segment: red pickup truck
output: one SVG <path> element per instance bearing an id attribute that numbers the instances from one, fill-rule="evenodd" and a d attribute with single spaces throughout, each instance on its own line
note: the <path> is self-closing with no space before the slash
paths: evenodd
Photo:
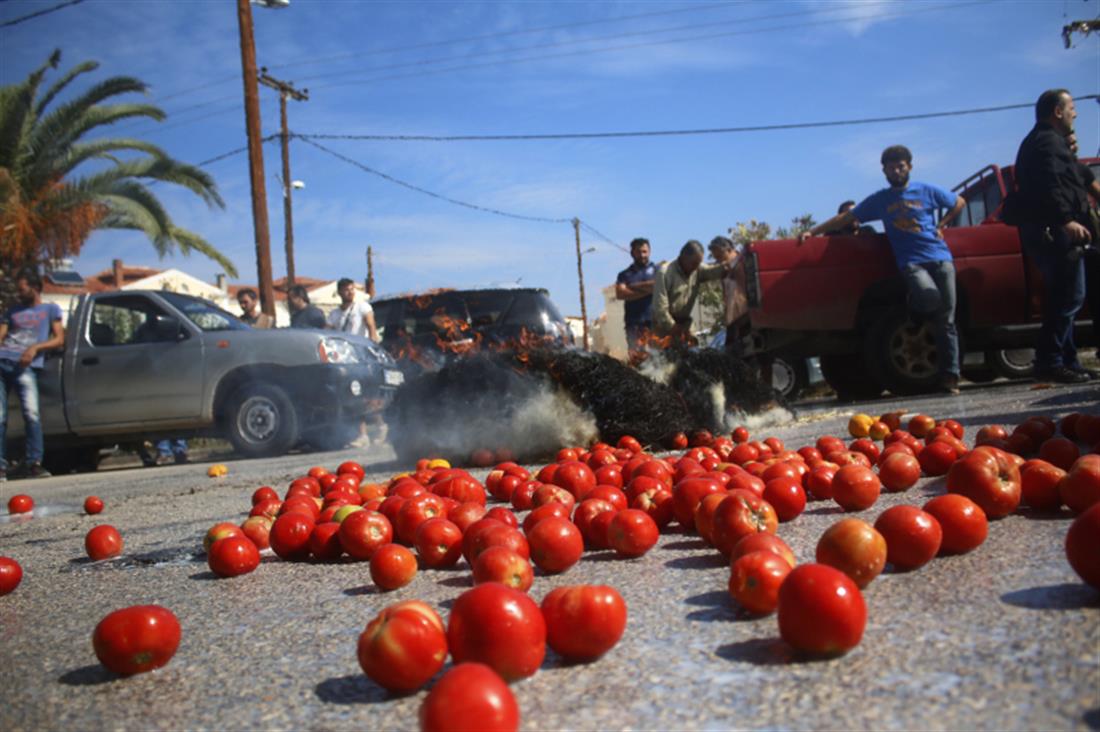
<path id="1" fill-rule="evenodd" d="M 887 239 L 881 234 L 814 237 L 800 245 L 796 240 L 761 241 L 750 244 L 745 268 L 752 329 L 746 340 L 747 352 L 794 361 L 818 355 L 824 378 L 843 399 L 876 397 L 885 389 L 899 395 L 931 391 L 936 385 L 936 350 L 929 327 L 910 318 L 905 301 L 905 289 L 896 268 Z M 1034 341 L 1040 324 L 1041 279 L 1037 270 L 1023 254 L 1016 229 L 1000 221 L 1001 202 L 1013 185 L 1013 168 L 990 165 L 952 189 L 967 200 L 966 208 L 944 235 L 955 259 L 958 291 L 957 320 L 964 375 L 972 380 L 990 380 L 998 375 L 1016 379 L 1030 374 Z M 1093 344 L 1091 316 L 1083 311 L 1076 328 L 1078 345 Z M 1100 176 L 1100 158 L 1083 160 Z"/>

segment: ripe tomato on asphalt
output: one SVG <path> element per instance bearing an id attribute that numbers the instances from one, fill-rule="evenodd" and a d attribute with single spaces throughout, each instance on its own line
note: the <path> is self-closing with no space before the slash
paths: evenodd
<path id="1" fill-rule="evenodd" d="M 484 518 L 495 519 L 513 528 L 519 528 L 520 524 L 514 512 L 502 506 L 497 506 L 490 509 L 484 514 Z"/>
<path id="2" fill-rule="evenodd" d="M 1067 533 L 1065 541 L 1065 551 L 1069 564 L 1082 580 L 1100 591 L 1100 502 L 1085 511 L 1075 518 Z"/>
<path id="3" fill-rule="evenodd" d="M 333 521 L 316 523 L 311 532 L 309 543 L 310 553 L 314 559 L 320 562 L 335 562 L 344 554 L 339 535 L 340 524 Z"/>
<path id="4" fill-rule="evenodd" d="M 961 554 L 975 549 L 985 541 L 988 533 L 988 521 L 982 509 L 970 499 L 958 494 L 947 494 L 933 498 L 924 505 L 923 510 L 934 517 L 939 522 L 942 532 L 942 539 L 939 554 Z"/>
<path id="5" fill-rule="evenodd" d="M 781 586 L 779 591 L 778 622 L 781 637 L 797 651 L 814 654 L 837 655 L 845 653 L 860 642 L 866 623 L 867 615 L 866 606 L 859 588 L 848 576 L 839 570 L 822 564 L 803 564 L 793 569 Z"/>
<path id="6" fill-rule="evenodd" d="M 660 530 L 669 524 L 673 517 L 673 502 L 671 493 L 663 487 L 642 492 L 633 498 L 629 507 L 645 511 L 654 521 Z"/>
<path id="7" fill-rule="evenodd" d="M 1100 455 L 1094 454 L 1088 454 L 1076 460 L 1059 485 L 1059 493 L 1062 501 L 1074 514 L 1081 514 L 1100 501 Z"/>
<path id="8" fill-rule="evenodd" d="M 255 546 L 259 551 L 270 547 L 270 530 L 273 524 L 272 520 L 265 516 L 250 516 L 241 525 L 242 532 Z"/>
<path id="9" fill-rule="evenodd" d="M 693 522 L 697 533 L 708 545 L 713 545 L 713 518 L 719 504 L 725 499 L 727 494 L 723 492 L 713 493 L 704 497 L 695 510 Z"/>
<path id="10" fill-rule="evenodd" d="M 579 504 L 574 512 L 573 521 L 580 532 L 585 543 L 590 547 L 594 547 L 592 533 L 592 523 L 599 514 L 606 512 L 615 512 L 614 507 L 608 502 L 602 499 L 587 498 Z"/>
<path id="11" fill-rule="evenodd" d="M 757 532 L 748 535 L 739 540 L 732 549 L 730 557 L 731 565 L 740 557 L 755 551 L 770 551 L 781 557 L 793 568 L 797 563 L 794 553 L 784 540 L 774 534 L 763 532 Z"/>
<path id="12" fill-rule="evenodd" d="M 483 551 L 474 562 L 472 569 L 474 585 L 489 582 L 496 582 L 526 593 L 533 583 L 534 576 L 530 561 L 506 546 L 492 546 Z"/>
<path id="13" fill-rule="evenodd" d="M 532 509 L 524 519 L 523 524 L 523 530 L 528 536 L 537 523 L 547 518 L 554 517 L 570 520 L 570 510 L 565 504 L 556 501 L 541 505 L 536 508 Z"/>
<path id="14" fill-rule="evenodd" d="M 1059 488 L 1060 481 L 1066 476 L 1066 471 L 1042 459 L 1027 460 L 1020 468 L 1021 484 L 1021 503 L 1038 511 L 1056 511 L 1062 504 Z"/>
<path id="15" fill-rule="evenodd" d="M 358 640 L 357 655 L 360 666 L 368 677 L 387 690 L 397 693 L 409 693 L 417 690 L 427 683 L 444 664 L 447 654 L 447 638 L 442 620 L 433 608 L 421 601 L 404 601 L 387 607 L 368 623 Z"/>
<path id="16" fill-rule="evenodd" d="M 145 672 L 164 666 L 172 657 L 178 648 L 181 637 L 181 628 L 177 618 L 169 609 L 156 605 L 141 605 L 128 607 L 111 612 L 98 623 L 92 635 L 93 648 L 98 659 L 107 669 L 121 675 L 131 675 Z"/>
<path id="17" fill-rule="evenodd" d="M 536 523 L 526 535 L 532 561 L 539 569 L 549 574 L 555 574 L 563 572 L 577 563 L 580 559 L 584 549 L 584 541 L 578 528 L 568 519 L 557 516 L 550 516 Z"/>
<path id="18" fill-rule="evenodd" d="M 19 514 L 31 512 L 34 506 L 34 502 L 31 496 L 24 494 L 15 494 L 9 500 L 7 505 L 9 514 Z"/>
<path id="19" fill-rule="evenodd" d="M 421 565 L 427 568 L 443 568 L 455 566 L 462 555 L 462 532 L 455 524 L 446 518 L 436 517 L 421 523 L 417 530 L 414 543 Z"/>
<path id="20" fill-rule="evenodd" d="M 608 501 L 617 511 L 628 507 L 628 497 L 624 491 L 609 485 L 598 485 L 586 494 L 585 499 L 600 499 Z"/>
<path id="21" fill-rule="evenodd" d="M 608 525 L 607 537 L 610 547 L 621 556 L 630 558 L 642 556 L 647 552 L 657 543 L 659 536 L 659 530 L 657 524 L 646 512 L 639 509 L 625 509 L 616 513 Z"/>
<path id="22" fill-rule="evenodd" d="M 860 589 L 864 588 L 884 570 L 887 559 L 887 543 L 882 534 L 869 524 L 856 518 L 845 518 L 830 526 L 822 535 L 817 544 L 815 558 L 818 563 L 830 566 L 841 571 L 853 580 Z"/>
<path id="23" fill-rule="evenodd" d="M 880 515 L 873 526 L 886 540 L 887 548 L 887 561 L 900 570 L 910 570 L 919 568 L 936 556 L 941 547 L 943 535 L 941 526 L 935 517 L 915 506 L 907 505 L 900 505 L 889 508 Z"/>
<path id="24" fill-rule="evenodd" d="M 921 466 L 918 459 L 909 454 L 898 451 L 886 456 L 879 465 L 879 478 L 884 488 L 890 492 L 898 492 L 906 490 L 915 485 L 920 478 L 921 472 Z"/>
<path id="25" fill-rule="evenodd" d="M 303 561 L 309 558 L 310 552 L 310 536 L 315 525 L 314 521 L 304 514 L 296 512 L 289 512 L 278 517 L 272 527 L 269 536 L 270 547 L 277 556 L 288 561 Z M 344 524 L 352 517 L 348 516 Z"/>
<path id="26" fill-rule="evenodd" d="M 576 460 L 560 463 L 549 482 L 570 492 L 576 500 L 583 500 L 588 492 L 597 485 L 594 471 L 588 465 Z"/>
<path id="27" fill-rule="evenodd" d="M 751 552 L 741 556 L 732 562 L 728 590 L 733 599 L 750 613 L 765 615 L 774 612 L 778 604 L 779 588 L 792 569 L 788 561 L 773 551 L 761 550 Z"/>
<path id="28" fill-rule="evenodd" d="M 215 542 L 207 555 L 208 565 L 212 572 L 221 577 L 233 577 L 249 573 L 256 569 L 260 562 L 259 550 L 251 540 L 242 535 L 226 537 Z"/>
<path id="29" fill-rule="evenodd" d="M 0 596 L 6 595 L 15 590 L 20 583 L 23 575 L 22 567 L 15 559 L 8 557 L 0 556 Z"/>
<path id="30" fill-rule="evenodd" d="M 447 635 L 449 648 L 455 662 L 475 661 L 488 664 L 508 682 L 530 676 L 538 670 L 545 656 L 547 626 L 538 605 L 526 594 L 498 583 L 485 583 L 465 592 L 456 599 L 449 617 Z"/>
<path id="31" fill-rule="evenodd" d="M 279 497 L 276 491 L 270 486 L 261 486 L 254 491 L 251 497 L 251 504 L 254 506 L 266 500 L 278 500 Z"/>
<path id="32" fill-rule="evenodd" d="M 1073 464 L 1080 456 L 1080 450 L 1074 442 L 1064 437 L 1052 437 L 1041 444 L 1039 450 L 1039 458 L 1044 460 L 1064 470 L 1069 470 Z"/>
<path id="33" fill-rule="evenodd" d="M 806 496 L 800 477 L 781 477 L 770 480 L 766 482 L 763 498 L 773 506 L 780 522 L 790 521 L 798 517 L 806 507 Z"/>
<path id="34" fill-rule="evenodd" d="M 1000 518 L 1015 511 L 1021 499 L 1021 480 L 1019 470 L 1006 454 L 995 448 L 983 446 L 976 448 L 952 465 L 947 475 L 946 487 L 948 492 L 964 495 L 976 503 L 990 519 Z"/>
<path id="35" fill-rule="evenodd" d="M 572 661 L 591 661 L 603 655 L 618 643 L 624 632 L 627 620 L 627 606 L 619 592 L 612 587 L 600 585 L 576 585 L 556 588 L 546 595 L 541 604 L 541 610 L 546 623 L 548 644 L 559 656 Z"/>
<path id="36" fill-rule="evenodd" d="M 947 442 L 935 441 L 925 446 L 920 452 L 918 459 L 920 465 L 924 473 L 929 476 L 941 476 L 946 474 L 958 458 L 958 453 L 955 447 Z"/>
<path id="37" fill-rule="evenodd" d="M 417 561 L 415 555 L 407 548 L 398 544 L 391 543 L 381 547 L 372 555 L 369 566 L 371 578 L 378 587 L 385 591 L 395 590 L 408 584 L 414 577 L 417 571 Z"/>
<path id="38" fill-rule="evenodd" d="M 515 732 L 520 725 L 520 711 L 515 699 L 506 682 L 490 667 L 483 663 L 457 663 L 434 685 L 420 706 L 419 719 L 421 732 Z"/>
<path id="39" fill-rule="evenodd" d="M 380 512 L 364 509 L 347 514 L 340 524 L 338 534 L 341 546 L 348 555 L 357 560 L 369 560 L 379 548 L 393 542 L 394 534 L 392 525 L 388 518 Z"/>
<path id="40" fill-rule="evenodd" d="M 819 500 L 825 500 L 833 497 L 832 483 L 838 468 L 821 465 L 814 468 L 803 477 L 803 486 L 811 498 Z"/>
<path id="41" fill-rule="evenodd" d="M 726 557 L 730 555 L 734 546 L 745 536 L 759 532 L 776 533 L 778 526 L 778 519 L 774 509 L 771 505 L 751 491 L 736 489 L 731 491 L 718 507 L 714 515 L 713 538 L 715 547 Z"/>
<path id="42" fill-rule="evenodd" d="M 833 499 L 846 511 L 859 511 L 868 508 L 877 501 L 881 490 L 881 482 L 878 476 L 868 467 L 860 465 L 845 465 L 835 472 L 831 486 L 833 493 Z"/>
<path id="43" fill-rule="evenodd" d="M 510 502 L 514 509 L 518 511 L 529 510 L 532 506 L 534 492 L 543 484 L 535 480 L 528 480 L 517 486 L 512 493 Z"/>
<path id="44" fill-rule="evenodd" d="M 83 506 L 85 513 L 89 515 L 95 515 L 101 513 L 104 507 L 104 502 L 98 496 L 88 496 L 85 500 Z"/>
<path id="45" fill-rule="evenodd" d="M 85 538 L 85 547 L 87 555 L 93 560 L 97 561 L 117 556 L 121 554 L 123 547 L 123 539 L 115 527 L 108 525 L 99 525 L 88 531 Z"/>

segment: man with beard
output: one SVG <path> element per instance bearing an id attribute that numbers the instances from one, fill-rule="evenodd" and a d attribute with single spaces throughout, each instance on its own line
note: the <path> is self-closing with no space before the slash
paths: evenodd
<path id="1" fill-rule="evenodd" d="M 322 329 L 326 327 L 326 320 L 323 311 L 315 305 L 310 303 L 309 294 L 302 285 L 294 285 L 288 291 L 288 305 L 291 312 L 290 328 Z"/>
<path id="2" fill-rule="evenodd" d="M 650 242 L 644 238 L 636 238 L 630 242 L 630 253 L 634 263 L 618 274 L 615 290 L 617 299 L 624 301 L 624 320 L 628 349 L 636 351 L 652 327 L 651 305 L 656 266 L 650 260 Z"/>
<path id="3" fill-rule="evenodd" d="M 943 238 L 943 231 L 966 206 L 963 198 L 934 185 L 911 181 L 912 154 L 905 146 L 895 145 L 884 150 L 881 157 L 883 171 L 890 186 L 873 194 L 852 209 L 837 215 L 798 236 L 800 243 L 810 236 L 881 219 L 897 265 L 906 284 L 910 309 L 927 318 L 932 327 L 936 345 L 940 387 L 947 393 L 958 394 L 960 366 L 958 339 L 955 321 L 956 291 L 953 258 Z M 951 209 L 936 225 L 935 212 L 945 208 Z"/>
<path id="4" fill-rule="evenodd" d="M 44 366 L 44 352 L 64 346 L 64 336 L 61 311 L 57 303 L 41 303 L 42 281 L 36 272 L 27 270 L 16 279 L 18 303 L 6 312 L 0 322 L 0 375 L 4 388 L 0 404 L 0 481 L 6 480 L 8 467 L 5 455 L 8 393 L 15 388 L 21 404 L 26 436 L 25 476 L 31 478 L 46 477 L 50 475 L 41 465 L 44 453 L 43 437 L 38 405 L 38 374 Z"/>

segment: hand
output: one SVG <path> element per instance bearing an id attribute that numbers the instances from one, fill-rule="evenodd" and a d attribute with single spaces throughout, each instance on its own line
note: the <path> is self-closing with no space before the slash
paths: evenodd
<path id="1" fill-rule="evenodd" d="M 1072 243 L 1089 243 L 1091 240 L 1091 235 L 1088 229 L 1074 220 L 1062 226 L 1062 230 Z"/>
<path id="2" fill-rule="evenodd" d="M 945 227 L 942 225 L 936 227 L 937 236 L 940 240 L 944 240 L 944 235 Z"/>
<path id="3" fill-rule="evenodd" d="M 19 360 L 20 366 L 24 368 L 28 367 L 37 355 L 37 346 L 30 346 L 24 351 Z"/>
<path id="4" fill-rule="evenodd" d="M 797 243 L 800 245 L 813 235 L 810 231 L 804 231 L 798 234 Z"/>

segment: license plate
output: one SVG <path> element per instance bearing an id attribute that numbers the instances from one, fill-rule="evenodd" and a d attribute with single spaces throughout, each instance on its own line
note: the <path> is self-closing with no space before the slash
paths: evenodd
<path id="1" fill-rule="evenodd" d="M 401 371 L 395 370 L 386 370 L 384 373 L 384 381 L 386 385 L 395 386 L 401 386 L 404 382 L 404 375 Z"/>

